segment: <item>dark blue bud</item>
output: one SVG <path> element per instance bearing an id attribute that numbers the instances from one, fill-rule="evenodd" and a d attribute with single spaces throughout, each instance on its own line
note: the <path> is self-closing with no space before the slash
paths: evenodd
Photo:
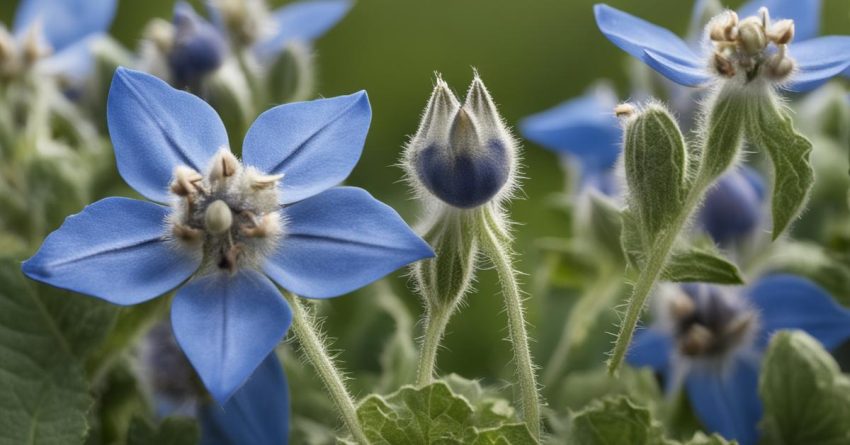
<path id="1" fill-rule="evenodd" d="M 175 28 L 174 41 L 168 56 L 169 64 L 176 84 L 181 87 L 197 85 L 203 77 L 219 68 L 222 64 L 227 54 L 227 43 L 222 33 L 196 13 L 190 5 L 184 2 L 179 2 L 175 7 L 173 21 Z"/>
<path id="2" fill-rule="evenodd" d="M 764 181 L 758 173 L 751 169 L 744 167 L 723 175 L 707 194 L 705 202 L 698 215 L 698 223 L 712 238 L 715 242 L 722 246 L 728 246 L 744 240 L 754 233 L 760 225 L 763 217 L 763 206 L 765 191 Z"/>
<path id="3" fill-rule="evenodd" d="M 490 96 L 480 80 L 476 75 L 464 104 L 460 105 L 443 80 L 438 80 L 419 129 L 407 148 L 407 166 L 409 174 L 426 190 L 445 203 L 458 208 L 468 209 L 477 207 L 499 198 L 503 191 L 510 190 L 514 167 L 514 142 L 505 128 Z"/>
<path id="4" fill-rule="evenodd" d="M 158 414 L 165 416 L 175 414 L 175 409 L 181 414 L 193 414 L 180 411 L 180 407 L 191 407 L 205 392 L 201 383 L 190 363 L 177 343 L 169 322 L 162 322 L 151 329 L 142 342 L 141 360 L 143 376 L 153 391 L 154 400 Z"/>

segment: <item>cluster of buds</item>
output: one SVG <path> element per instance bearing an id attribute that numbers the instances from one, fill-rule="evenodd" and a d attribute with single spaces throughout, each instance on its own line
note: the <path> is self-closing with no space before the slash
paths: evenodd
<path id="1" fill-rule="evenodd" d="M 212 4 L 219 14 L 224 26 L 228 31 L 232 40 L 239 46 L 246 47 L 258 41 L 261 36 L 271 30 L 267 29 L 269 10 L 264 0 L 213 0 Z"/>
<path id="2" fill-rule="evenodd" d="M 767 8 L 761 7 L 757 16 L 748 17 L 740 21 L 735 11 L 728 11 L 714 18 L 708 25 L 708 36 L 715 46 L 710 66 L 720 75 L 729 78 L 735 77 L 739 72 L 745 73 L 747 82 L 755 79 L 762 70 L 767 77 L 778 82 L 788 78 L 795 68 L 795 62 L 787 55 L 787 46 L 794 38 L 794 22 L 790 20 L 771 21 Z M 771 42 L 775 47 L 771 47 Z"/>
<path id="3" fill-rule="evenodd" d="M 446 83 L 439 76 L 417 132 L 406 147 L 404 164 L 412 181 L 443 202 L 457 208 L 471 209 L 501 198 L 511 190 L 514 181 L 516 158 L 516 144 L 503 122 L 488 91 L 476 73 L 463 104 L 459 102 Z"/>
<path id="4" fill-rule="evenodd" d="M 172 212 L 169 219 L 170 236 L 178 247 L 195 249 L 200 243 L 203 247 L 205 267 L 224 270 L 232 273 L 241 267 L 259 267 L 262 261 L 275 247 L 283 232 L 283 221 L 280 208 L 277 186 L 283 175 L 264 175 L 251 167 L 244 167 L 227 148 L 222 148 L 214 157 L 205 175 L 185 166 L 176 167 L 170 189 L 172 196 Z"/>
<path id="5" fill-rule="evenodd" d="M 0 25 L 0 79 L 6 79 L 14 77 L 28 70 L 40 60 L 52 54 L 52 48 L 45 40 L 40 22 L 36 21 L 25 33 L 21 39 L 16 39 L 16 37 L 10 34 L 6 28 Z"/>
<path id="6" fill-rule="evenodd" d="M 665 307 L 672 322 L 672 327 L 678 351 L 684 357 L 708 359 L 721 359 L 728 356 L 734 351 L 751 343 L 758 326 L 758 314 L 739 297 L 719 287 L 701 283 L 683 285 L 664 299 Z"/>

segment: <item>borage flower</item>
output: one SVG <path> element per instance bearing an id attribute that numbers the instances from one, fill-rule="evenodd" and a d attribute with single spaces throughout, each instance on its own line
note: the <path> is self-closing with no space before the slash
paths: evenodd
<path id="1" fill-rule="evenodd" d="M 125 198 L 105 198 L 71 217 L 47 239 L 35 256 L 23 264 L 24 272 L 33 279 L 123 305 L 137 304 L 165 293 L 191 278 L 176 294 L 170 311 L 175 336 L 212 395 L 222 404 L 238 388 L 281 339 L 291 320 L 291 310 L 270 278 L 284 289 L 313 299 L 338 296 L 365 285 L 406 264 L 432 255 L 431 249 L 411 231 L 398 214 L 357 187 L 334 187 L 351 172 L 361 153 L 372 114 L 366 93 L 279 106 L 262 113 L 247 132 L 243 145 L 243 164 L 230 153 L 226 131 L 215 111 L 198 97 L 173 89 L 156 77 L 122 68 L 114 76 L 108 102 L 108 123 L 119 171 L 128 184 L 149 199 L 167 206 Z"/>
<path id="2" fill-rule="evenodd" d="M 774 275 L 761 278 L 747 288 L 730 288 L 701 284 L 686 284 L 667 294 L 659 294 L 655 323 L 649 328 L 638 332 L 626 359 L 634 366 L 649 366 L 660 372 L 669 390 L 674 391 L 683 384 L 694 410 L 707 429 L 746 445 L 756 444 L 758 437 L 757 424 L 761 417 L 762 409 L 757 392 L 757 386 L 761 357 L 772 334 L 779 329 L 801 329 L 815 337 L 828 349 L 834 348 L 850 337 L 850 311 L 836 304 L 826 292 L 806 279 L 790 275 Z"/>
<path id="3" fill-rule="evenodd" d="M 791 91 L 807 91 L 817 87 L 832 77 L 850 68 L 850 36 L 836 36 L 816 37 L 818 26 L 819 2 L 802 2 L 798 0 L 775 0 L 750 3 L 741 10 L 742 20 L 734 11 L 727 11 L 711 20 L 705 29 L 708 42 L 696 50 L 670 31 L 603 4 L 595 5 L 596 22 L 602 32 L 611 42 L 676 83 L 688 86 L 702 86 L 717 78 L 735 78 L 746 84 L 757 78 L 764 78 L 771 82 L 781 84 Z M 771 20 L 770 11 L 784 20 Z M 799 42 L 791 43 L 796 36 Z"/>
<path id="4" fill-rule="evenodd" d="M 617 98 L 613 90 L 603 85 L 591 90 L 583 96 L 565 102 L 553 108 L 526 118 L 520 122 L 520 130 L 524 137 L 576 162 L 582 188 L 590 186 L 608 195 L 615 195 L 619 193 L 618 183 L 614 170 L 615 165 L 620 155 L 622 131 L 613 111 L 617 103 Z"/>
<path id="5" fill-rule="evenodd" d="M 11 36 L 0 23 L 0 77 L 17 75 L 33 67 L 46 74 L 61 77 L 66 81 L 72 82 L 81 80 L 91 71 L 93 63 L 92 48 L 95 43 L 104 36 L 113 21 L 117 6 L 117 0 L 22 0 L 16 11 Z"/>

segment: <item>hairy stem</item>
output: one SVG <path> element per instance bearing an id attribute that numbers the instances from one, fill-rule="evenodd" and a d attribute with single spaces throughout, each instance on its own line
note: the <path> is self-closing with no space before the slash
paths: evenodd
<path id="1" fill-rule="evenodd" d="M 662 271 L 678 236 L 683 229 L 689 218 L 700 202 L 707 188 L 712 182 L 715 176 L 700 171 L 688 193 L 679 213 L 670 225 L 660 232 L 652 246 L 632 291 L 626 312 L 620 326 L 615 345 L 608 363 L 608 373 L 614 376 L 621 365 L 630 344 L 647 299 Z"/>
<path id="2" fill-rule="evenodd" d="M 422 341 L 417 372 L 417 386 L 426 386 L 432 382 L 436 366 L 436 359 L 440 344 L 453 311 L 451 308 L 440 308 L 430 303 L 425 321 L 425 331 Z"/>
<path id="3" fill-rule="evenodd" d="M 482 247 L 494 265 L 498 273 L 505 303 L 511 344 L 513 349 L 519 384 L 523 417 L 529 429 L 534 437 L 539 439 L 541 430 L 540 409 L 540 399 L 534 365 L 531 356 L 522 300 L 516 278 L 517 273 L 513 267 L 509 246 L 503 244 L 504 237 L 499 234 L 499 228 L 494 226 L 493 221 L 485 216 L 482 221 L 482 229 L 480 234 Z"/>
<path id="4" fill-rule="evenodd" d="M 317 372 L 341 415 L 346 426 L 356 442 L 365 445 L 369 444 L 357 415 L 355 402 L 345 387 L 344 380 L 329 354 L 327 348 L 313 316 L 299 301 L 298 297 L 288 292 L 284 294 L 293 311 L 292 329 L 296 336 L 303 352 Z"/>

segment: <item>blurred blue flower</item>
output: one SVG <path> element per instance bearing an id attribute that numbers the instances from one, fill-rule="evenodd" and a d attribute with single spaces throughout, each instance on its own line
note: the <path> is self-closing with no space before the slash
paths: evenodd
<path id="1" fill-rule="evenodd" d="M 723 174 L 707 193 L 705 200 L 697 215 L 697 221 L 700 227 L 708 233 L 715 242 L 724 247 L 732 246 L 751 237 L 759 227 L 763 219 L 763 205 L 765 198 L 765 187 L 764 180 L 758 172 L 745 166 Z"/>
<path id="2" fill-rule="evenodd" d="M 174 7 L 173 24 L 175 29 L 173 42 L 168 56 L 168 60 L 175 84 L 179 87 L 196 85 L 203 77 L 219 68 L 224 61 L 228 51 L 226 39 L 215 27 L 198 15 L 188 3 L 180 1 Z"/>
<path id="3" fill-rule="evenodd" d="M 233 396 L 228 402 L 221 406 L 210 404 L 202 405 L 199 413 L 201 430 L 201 445 L 281 444 L 286 445 L 289 439 L 290 421 L 290 408 L 289 389 L 284 371 L 276 354 L 272 352 L 262 363 L 248 380 Z"/>
<path id="4" fill-rule="evenodd" d="M 621 151 L 622 130 L 613 112 L 618 100 L 615 94 L 609 87 L 601 86 L 593 89 L 581 97 L 567 101 L 549 110 L 527 117 L 520 122 L 519 129 L 524 137 L 578 163 L 582 187 L 590 186 L 610 195 L 618 193 L 614 171 L 614 167 Z"/>
<path id="5" fill-rule="evenodd" d="M 396 212 L 357 187 L 334 187 L 347 177 L 360 157 L 371 118 L 371 110 L 366 93 L 277 106 L 260 115 L 248 131 L 243 144 L 243 165 L 231 154 L 225 129 L 215 111 L 199 97 L 174 89 L 153 76 L 121 68 L 115 73 L 108 99 L 107 118 L 119 172 L 129 185 L 145 197 L 168 206 L 126 198 L 107 198 L 90 205 L 49 235 L 36 255 L 23 264 L 23 272 L 32 279 L 125 306 L 145 302 L 181 285 L 172 303 L 171 316 L 175 337 L 215 399 L 224 404 L 278 343 L 291 323 L 291 311 L 275 284 L 308 298 L 326 298 L 341 295 L 363 286 L 408 263 L 434 255 L 429 246 L 412 232 Z"/>
<path id="6" fill-rule="evenodd" d="M 815 337 L 828 349 L 833 349 L 850 337 L 850 311 L 838 305 L 824 290 L 807 280 L 793 275 L 774 275 L 763 277 L 745 289 L 726 288 L 704 284 L 686 284 L 671 294 L 660 294 L 655 323 L 650 327 L 637 333 L 627 359 L 632 366 L 649 366 L 660 372 L 669 390 L 676 390 L 683 385 L 697 415 L 708 430 L 739 441 L 743 445 L 755 445 L 758 439 L 757 424 L 761 417 L 762 409 L 757 390 L 760 361 L 771 335 L 780 329 L 800 329 Z"/>
<path id="7" fill-rule="evenodd" d="M 790 75 L 784 86 L 791 91 L 808 91 L 850 68 L 850 36 L 837 36 L 815 37 L 819 29 L 820 1 L 803 2 L 796 0 L 765 0 L 748 3 L 740 11 L 741 17 L 749 17 L 764 5 L 777 17 L 794 21 L 789 35 L 796 36 L 797 42 L 787 43 L 787 33 L 775 28 L 767 17 L 751 20 L 748 24 L 761 23 L 764 39 L 760 50 L 742 57 L 743 64 L 736 59 L 728 60 L 720 53 L 712 53 L 710 41 L 703 41 L 703 48 L 694 48 L 670 31 L 603 4 L 597 4 L 594 9 L 597 25 L 605 36 L 616 45 L 674 82 L 688 86 L 706 85 L 718 72 L 728 77 L 734 76 L 736 72 L 745 71 L 749 77 L 755 71 L 765 70 L 778 79 L 783 80 Z M 742 44 L 737 19 L 726 14 L 709 23 L 708 36 L 718 31 L 722 40 L 724 31 L 735 36 L 731 39 Z M 779 49 L 771 50 L 766 46 L 772 40 Z M 795 63 L 789 65 L 787 56 Z M 747 66 L 751 62 L 759 62 L 752 66 Z M 773 21 L 778 27 L 781 22 Z"/>
<path id="8" fill-rule="evenodd" d="M 92 47 L 98 39 L 103 38 L 113 21 L 117 7 L 117 0 L 22 0 L 15 13 L 13 32 L 15 39 L 20 46 L 38 44 L 48 54 L 38 61 L 38 68 L 50 75 L 62 76 L 72 81 L 78 81 L 89 74 L 93 66 Z"/>

